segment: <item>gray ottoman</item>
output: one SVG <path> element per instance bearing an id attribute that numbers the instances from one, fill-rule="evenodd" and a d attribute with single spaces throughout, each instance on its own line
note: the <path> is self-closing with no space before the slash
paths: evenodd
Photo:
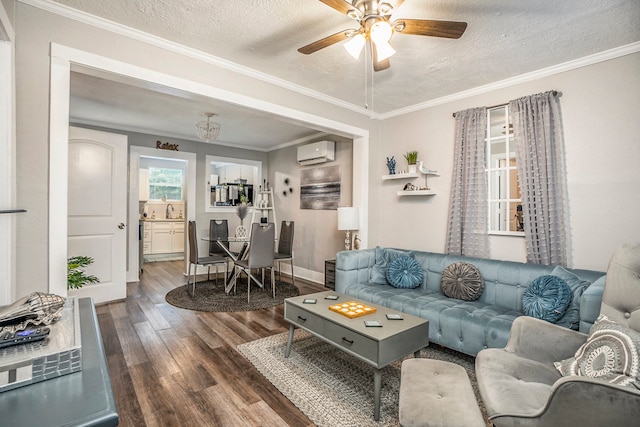
<path id="1" fill-rule="evenodd" d="M 477 402 L 468 376 L 464 368 L 456 364 L 437 360 L 416 358 L 403 361 L 401 371 L 401 380 L 399 398 L 399 419 L 402 427 L 485 427 L 485 423 Z"/>

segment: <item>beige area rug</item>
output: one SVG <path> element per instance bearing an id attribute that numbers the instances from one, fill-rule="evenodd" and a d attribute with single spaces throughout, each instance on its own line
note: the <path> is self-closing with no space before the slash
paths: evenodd
<path id="1" fill-rule="evenodd" d="M 319 427 L 331 427 L 398 426 L 398 407 L 401 361 L 396 362 L 384 368 L 382 374 L 382 383 L 380 421 L 373 421 L 374 404 L 373 367 L 343 352 L 300 329 L 296 329 L 290 357 L 284 358 L 288 332 L 239 345 L 238 350 L 284 395 Z M 421 351 L 421 357 L 444 360 L 459 364 L 467 370 L 478 399 L 479 399 L 474 370 L 474 358 L 439 346 L 432 346 Z M 486 420 L 486 414 L 481 407 Z"/>

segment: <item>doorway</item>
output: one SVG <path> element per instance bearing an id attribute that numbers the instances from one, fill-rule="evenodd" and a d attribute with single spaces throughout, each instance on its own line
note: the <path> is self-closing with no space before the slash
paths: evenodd
<path id="1" fill-rule="evenodd" d="M 72 70 L 89 73 L 102 72 L 115 78 L 120 78 L 155 84 L 171 89 L 176 89 L 262 111 L 333 133 L 353 138 L 354 148 L 353 183 L 353 205 L 362 206 L 360 235 L 362 247 L 367 247 L 368 232 L 369 134 L 368 130 L 259 99 L 189 80 L 180 78 L 51 42 L 49 130 L 50 149 L 49 170 L 49 229 L 48 244 L 49 292 L 66 295 L 66 247 L 67 149 L 69 116 L 70 76 Z M 129 200 L 129 221 L 138 222 L 138 194 L 136 190 Z M 130 250 L 127 280 L 135 281 L 132 276 L 138 277 L 138 259 L 132 259 Z M 189 200 L 195 200 L 195 154 L 193 154 L 193 168 L 189 167 L 194 185 L 189 188 Z M 130 164 L 130 182 L 138 183 L 137 171 L 138 165 Z M 195 202 L 187 205 L 187 220 L 195 220 Z M 137 246 L 138 233 L 129 233 L 129 247 Z M 63 202 L 61 208 L 54 210 L 52 200 Z"/>
<path id="2" fill-rule="evenodd" d="M 153 199 L 153 193 L 147 203 L 147 218 L 149 218 L 156 209 L 156 219 L 166 219 L 167 214 L 183 223 L 183 228 L 188 220 L 195 220 L 196 180 L 196 153 L 159 150 L 147 147 L 131 146 L 129 163 L 130 173 L 129 212 L 129 223 L 139 225 L 141 218 L 141 205 L 145 204 L 140 202 L 140 170 L 152 166 L 178 168 L 183 171 L 182 203 L 173 202 L 173 210 L 167 208 L 169 202 L 158 199 Z M 127 282 L 138 281 L 141 270 L 141 261 L 140 251 L 144 251 L 144 240 L 139 240 L 145 236 L 141 236 L 139 227 L 135 227 L 135 233 L 132 226 L 129 235 L 129 267 L 127 273 Z M 170 258 L 175 259 L 175 252 L 166 252 L 162 249 L 162 254 L 150 254 L 149 259 L 166 260 Z M 182 228 L 183 233 L 174 233 L 170 236 L 164 236 L 172 239 L 176 243 L 182 237 L 183 245 L 186 240 L 186 234 Z M 184 271 L 186 275 L 188 265 L 184 250 L 180 258 L 184 260 Z M 182 218 L 177 218 L 180 214 L 180 209 L 184 209 Z M 169 231 L 174 231 L 168 226 Z"/>

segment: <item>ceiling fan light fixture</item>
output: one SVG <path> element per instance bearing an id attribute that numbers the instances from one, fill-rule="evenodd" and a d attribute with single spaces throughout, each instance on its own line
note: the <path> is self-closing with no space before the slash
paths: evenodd
<path id="1" fill-rule="evenodd" d="M 377 45 L 378 43 L 389 42 L 393 33 L 393 30 L 391 26 L 388 22 L 383 20 L 379 20 L 372 25 L 370 29 L 370 36 L 372 41 Z"/>
<path id="2" fill-rule="evenodd" d="M 364 35 L 361 33 L 355 35 L 348 41 L 344 45 L 345 50 L 355 59 L 358 59 L 364 47 L 366 41 Z"/>
<path id="3" fill-rule="evenodd" d="M 383 61 L 389 58 L 397 52 L 389 43 L 385 41 L 386 42 L 381 42 L 375 43 L 374 42 L 378 61 Z"/>
<path id="4" fill-rule="evenodd" d="M 201 121 L 196 123 L 196 128 L 197 136 L 201 139 L 206 142 L 211 142 L 217 138 L 220 130 L 221 125 L 218 123 L 209 121 L 213 117 L 217 117 L 217 114 L 208 112 L 205 112 L 200 115 L 207 117 L 207 121 Z"/>

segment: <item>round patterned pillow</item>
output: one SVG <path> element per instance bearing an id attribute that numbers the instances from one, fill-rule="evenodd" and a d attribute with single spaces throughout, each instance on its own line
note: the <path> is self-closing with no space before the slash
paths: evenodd
<path id="1" fill-rule="evenodd" d="M 443 293 L 448 297 L 468 301 L 472 301 L 478 299 L 481 295 L 484 289 L 484 281 L 479 269 L 470 263 L 460 262 L 456 262 L 446 267 L 442 273 L 441 282 L 441 288 Z"/>
<path id="2" fill-rule="evenodd" d="M 624 326 L 612 320 L 601 314 L 591 329 L 587 341 L 578 350 L 573 357 L 554 364 L 563 376 L 577 375 L 601 379 L 610 383 L 636 388 L 640 387 L 640 382 L 637 378 L 640 374 L 640 333 Z"/>
<path id="3" fill-rule="evenodd" d="M 388 264 L 386 276 L 389 283 L 396 288 L 403 288 L 407 289 L 419 287 L 422 283 L 424 277 L 424 273 L 421 266 L 414 258 L 407 256 L 399 256 Z"/>
<path id="4" fill-rule="evenodd" d="M 572 299 L 572 291 L 564 280 L 557 276 L 549 275 L 545 275 L 534 279 L 525 291 L 522 297 L 522 307 L 524 314 L 544 320 L 553 323 L 559 320 L 563 316 L 570 304 Z"/>

